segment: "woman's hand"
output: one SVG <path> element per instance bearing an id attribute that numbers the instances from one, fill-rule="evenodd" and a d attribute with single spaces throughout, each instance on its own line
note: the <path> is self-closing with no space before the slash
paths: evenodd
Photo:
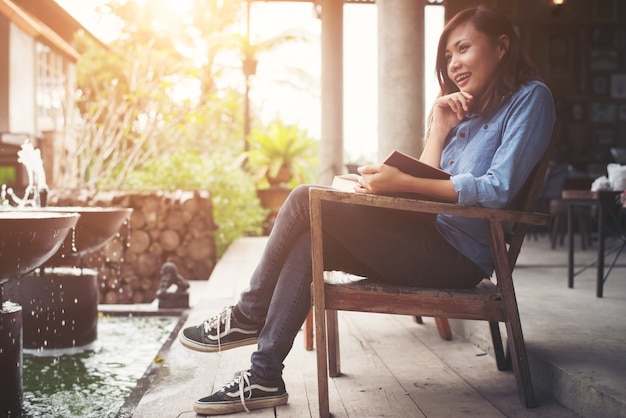
<path id="1" fill-rule="evenodd" d="M 358 168 L 358 171 L 361 176 L 357 187 L 355 188 L 355 192 L 360 193 L 387 194 L 402 191 L 400 187 L 401 181 L 401 177 L 406 175 L 397 168 L 380 163 L 380 164 L 367 165 Z"/>
<path id="2" fill-rule="evenodd" d="M 433 105 L 431 123 L 425 145 L 420 160 L 435 167 L 440 167 L 440 161 L 446 138 L 451 129 L 455 127 L 465 116 L 469 111 L 473 97 L 471 94 L 464 92 L 456 92 L 438 98 Z"/>
<path id="3" fill-rule="evenodd" d="M 472 95 L 466 92 L 459 91 L 438 98 L 435 102 L 433 108 L 431 131 L 436 130 L 445 136 L 453 128 L 462 120 L 469 111 L 473 97 Z"/>

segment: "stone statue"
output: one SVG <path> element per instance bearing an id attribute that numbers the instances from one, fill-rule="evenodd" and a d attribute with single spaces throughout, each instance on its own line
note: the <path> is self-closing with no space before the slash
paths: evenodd
<path id="1" fill-rule="evenodd" d="M 159 309 L 166 308 L 189 308 L 189 295 L 188 290 L 190 286 L 188 281 L 179 274 L 175 264 L 171 262 L 165 262 L 162 266 L 160 270 L 161 277 L 159 290 L 157 292 L 157 297 L 159 300 Z M 172 285 L 176 285 L 176 291 L 168 291 Z"/>

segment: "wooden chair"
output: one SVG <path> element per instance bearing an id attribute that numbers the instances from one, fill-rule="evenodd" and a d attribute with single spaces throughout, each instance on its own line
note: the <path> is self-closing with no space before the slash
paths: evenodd
<path id="1" fill-rule="evenodd" d="M 515 210 L 501 210 L 366 194 L 356 194 L 324 189 L 310 189 L 310 197 L 313 281 L 312 286 L 320 416 L 329 417 L 328 376 L 337 377 L 340 373 L 340 364 L 337 319 L 337 310 L 372 312 L 443 318 L 482 320 L 489 322 L 498 370 L 505 370 L 513 367 L 520 400 L 526 407 L 534 406 L 535 402 L 527 356 L 513 283 L 512 272 L 529 225 L 546 226 L 550 224 L 550 215 L 534 213 L 551 152 L 557 137 L 556 129 L 548 150 L 533 172 L 516 200 Z M 321 206 L 323 201 L 330 201 L 435 214 L 445 214 L 485 219 L 488 223 L 497 284 L 485 279 L 476 288 L 467 290 L 427 289 L 376 283 L 366 280 L 349 284 L 332 285 L 324 283 L 324 271 Z M 508 349 L 505 355 L 498 322 L 505 322 L 508 338 Z M 504 223 L 512 225 L 511 233 L 505 233 Z"/>

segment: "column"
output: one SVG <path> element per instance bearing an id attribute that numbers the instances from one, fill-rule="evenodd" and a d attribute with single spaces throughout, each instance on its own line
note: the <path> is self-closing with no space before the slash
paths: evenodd
<path id="1" fill-rule="evenodd" d="M 424 0 L 379 0 L 377 4 L 378 10 L 378 92 L 378 156 L 381 161 L 393 149 L 398 149 L 414 156 L 419 156 L 423 147 L 422 142 L 424 132 Z"/>
<path id="2" fill-rule="evenodd" d="M 319 183 L 329 185 L 335 175 L 343 172 L 343 0 L 322 0 L 321 19 L 321 131 Z"/>

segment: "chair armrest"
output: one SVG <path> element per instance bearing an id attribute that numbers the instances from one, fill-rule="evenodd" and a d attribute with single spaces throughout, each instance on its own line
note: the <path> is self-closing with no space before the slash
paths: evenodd
<path id="1" fill-rule="evenodd" d="M 465 206 L 451 203 L 447 203 L 370 194 L 351 193 L 331 189 L 311 188 L 309 192 L 311 207 L 315 206 L 316 202 L 327 201 L 394 209 L 431 214 L 442 214 L 485 219 L 495 223 L 507 222 L 541 226 L 549 226 L 551 217 L 547 214 L 524 212 L 509 210 L 485 208 L 474 206 Z"/>

